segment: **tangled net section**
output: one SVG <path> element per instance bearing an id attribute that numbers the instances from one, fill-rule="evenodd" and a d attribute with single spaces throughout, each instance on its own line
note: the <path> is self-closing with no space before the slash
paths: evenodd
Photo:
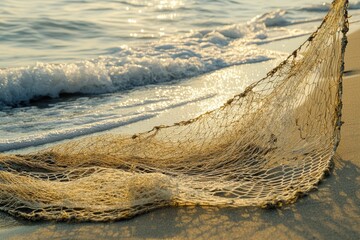
<path id="1" fill-rule="evenodd" d="M 129 136 L 110 134 L 83 138 L 58 145 L 33 153 L 21 155 L 0 154 L 0 210 L 30 219 L 104 221 L 128 218 L 140 213 L 164 206 L 197 205 L 224 206 L 228 207 L 273 205 L 294 202 L 299 195 L 312 189 L 327 171 L 340 139 L 341 116 L 342 74 L 344 70 L 344 54 L 348 29 L 347 12 L 348 0 L 336 0 L 318 30 L 283 62 L 259 81 L 247 87 L 245 91 L 226 102 L 222 107 L 193 119 L 168 126 L 154 127 L 151 131 Z"/>

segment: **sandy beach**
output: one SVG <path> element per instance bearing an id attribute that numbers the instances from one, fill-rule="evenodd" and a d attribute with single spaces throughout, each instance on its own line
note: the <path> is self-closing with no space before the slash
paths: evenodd
<path id="1" fill-rule="evenodd" d="M 348 46 L 346 52 L 346 73 L 344 78 L 343 117 L 344 124 L 341 131 L 342 138 L 339 146 L 331 175 L 320 183 L 317 190 L 313 191 L 307 196 L 300 199 L 294 204 L 284 206 L 279 209 L 239 208 L 208 208 L 200 207 L 164 208 L 128 220 L 111 223 L 36 223 L 18 222 L 5 215 L 1 215 L 9 224 L 0 230 L 0 239 L 133 239 L 279 239 L 359 239 L 360 233 L 360 112 L 360 30 L 350 34 Z"/>

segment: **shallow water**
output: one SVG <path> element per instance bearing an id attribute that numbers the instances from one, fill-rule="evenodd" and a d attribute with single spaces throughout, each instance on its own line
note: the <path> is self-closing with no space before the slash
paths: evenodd
<path id="1" fill-rule="evenodd" d="M 0 29 L 2 33 L 0 39 L 0 67 L 21 66 L 32 64 L 37 61 L 46 62 L 67 62 L 79 59 L 86 59 L 119 52 L 123 44 L 134 46 L 176 35 L 180 36 L 192 31 L 198 31 L 202 29 L 213 30 L 218 27 L 227 26 L 231 24 L 245 23 L 258 15 L 269 13 L 275 13 L 279 8 L 286 11 L 285 16 L 277 16 L 268 22 L 272 25 L 286 25 L 293 22 L 323 18 L 322 12 L 327 10 L 323 2 L 331 2 L 320 0 L 305 0 L 300 2 L 292 1 L 258 0 L 254 1 L 232 0 L 213 1 L 203 0 L 110 0 L 103 1 L 89 0 L 76 1 L 68 0 L 53 1 L 51 2 L 44 0 L 22 1 L 4 0 L 0 2 Z M 360 7 L 359 3 L 354 3 L 354 7 Z"/>
<path id="2" fill-rule="evenodd" d="M 295 39 L 296 44 L 304 40 L 318 25 L 328 9 L 328 4 L 321 1 L 284 2 L 272 1 L 186 1 L 148 0 L 102 1 L 101 4 L 94 0 L 74 1 L 66 0 L 51 2 L 43 0 L 25 1 L 0 1 L 0 68 L 0 152 L 33 147 L 108 130 L 129 133 L 147 130 L 155 124 L 168 124 L 193 117 L 222 105 L 226 99 L 243 90 L 246 85 L 260 78 L 296 46 L 276 47 L 280 39 Z M 351 13 L 357 16 L 360 2 L 353 2 L 351 6 Z"/>

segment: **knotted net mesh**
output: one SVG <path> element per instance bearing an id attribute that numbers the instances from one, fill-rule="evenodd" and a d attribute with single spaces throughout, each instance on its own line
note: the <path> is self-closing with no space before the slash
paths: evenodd
<path id="1" fill-rule="evenodd" d="M 247 87 L 245 91 L 235 96 L 219 108 L 193 119 L 168 126 L 154 127 L 151 131 L 129 136 L 111 134 L 89 137 L 71 141 L 33 153 L 20 155 L 0 154 L 0 210 L 30 219 L 81 220 L 103 221 L 127 218 L 146 211 L 163 206 L 198 205 L 237 207 L 242 206 L 262 206 L 293 202 L 299 194 L 311 190 L 327 170 L 339 142 L 341 122 L 341 104 L 343 63 L 348 28 L 347 15 L 347 0 L 336 0 L 318 30 L 302 45 L 277 67 L 268 73 L 266 77 Z"/>

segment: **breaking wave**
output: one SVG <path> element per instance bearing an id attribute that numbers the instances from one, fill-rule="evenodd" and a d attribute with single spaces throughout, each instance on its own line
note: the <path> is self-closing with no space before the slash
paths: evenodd
<path id="1" fill-rule="evenodd" d="M 170 37 L 142 46 L 131 47 L 126 45 L 112 49 L 113 54 L 106 56 L 100 56 L 94 59 L 80 61 L 73 63 L 37 63 L 31 66 L 0 69 L 0 106 L 16 106 L 38 98 L 47 97 L 56 98 L 63 93 L 101 94 L 125 90 L 147 85 L 167 82 L 196 76 L 208 72 L 234 65 L 259 62 L 279 57 L 280 53 L 260 48 L 258 44 L 271 41 L 283 37 L 294 37 L 306 33 L 300 30 L 293 30 L 280 27 L 290 23 L 284 17 L 285 11 L 278 10 L 262 16 L 257 17 L 245 24 L 230 25 L 216 29 L 211 29 L 193 32 L 184 35 Z"/>

